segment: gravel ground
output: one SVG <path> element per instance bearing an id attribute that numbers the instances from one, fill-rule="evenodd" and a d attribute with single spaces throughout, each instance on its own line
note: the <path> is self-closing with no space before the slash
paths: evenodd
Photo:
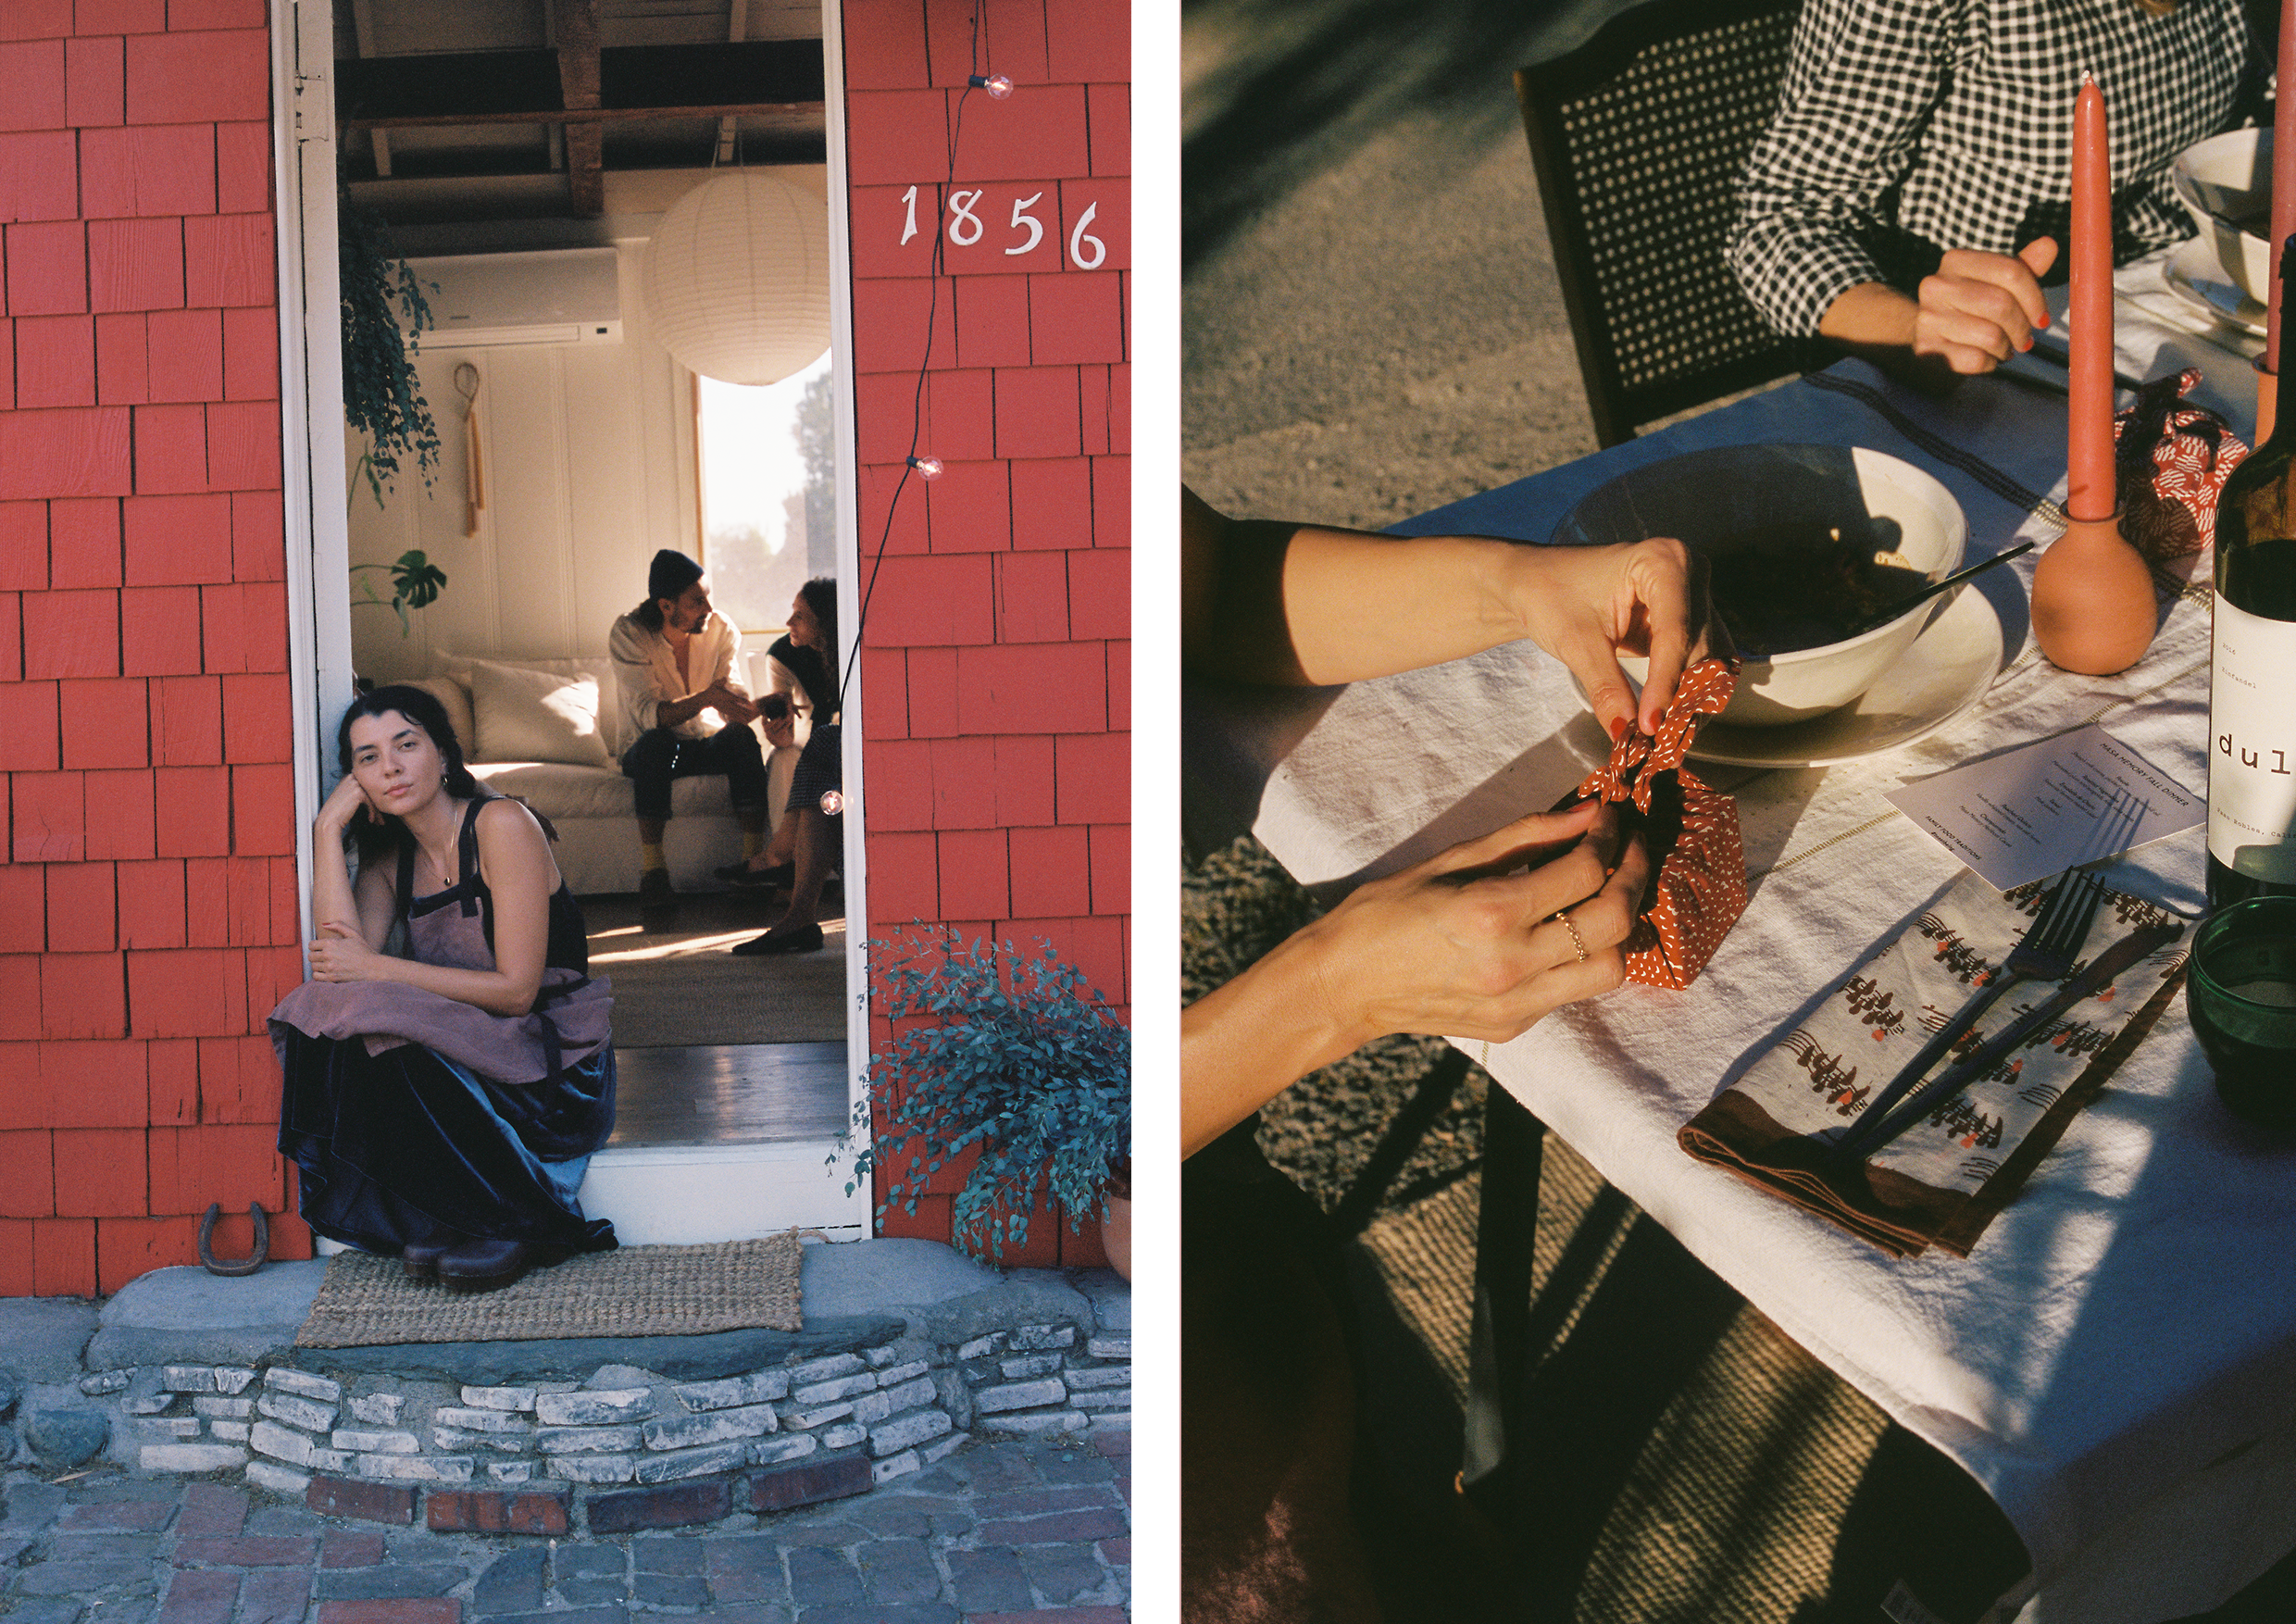
<path id="1" fill-rule="evenodd" d="M 1616 0 L 1526 6 L 1481 2 L 1429 11 L 1402 0 L 1201 0 L 1185 13 L 1183 450 L 1185 477 L 1216 507 L 1376 528 L 1595 449 L 1509 72 L 1578 43 L 1624 6 Z"/>

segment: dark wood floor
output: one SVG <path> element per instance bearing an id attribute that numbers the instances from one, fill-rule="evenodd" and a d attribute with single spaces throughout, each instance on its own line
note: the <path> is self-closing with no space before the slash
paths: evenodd
<path id="1" fill-rule="evenodd" d="M 730 1144 L 828 1139 L 845 1128 L 847 1114 L 847 1048 L 842 1042 L 649 1047 L 618 1050 L 618 1119 L 608 1148 Z"/>

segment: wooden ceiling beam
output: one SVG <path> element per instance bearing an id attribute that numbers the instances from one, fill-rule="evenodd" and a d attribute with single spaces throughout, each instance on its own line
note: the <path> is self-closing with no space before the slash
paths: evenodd
<path id="1" fill-rule="evenodd" d="M 719 116 L 825 106 L 827 86 L 819 40 L 775 40 L 708 44 L 604 48 L 597 53 L 596 97 L 585 108 L 570 106 L 556 51 L 519 50 L 344 59 L 336 64 L 338 115 L 353 129 L 368 130 L 430 125 L 611 121 L 617 119 Z"/>
<path id="2" fill-rule="evenodd" d="M 343 119 L 344 128 L 355 131 L 384 131 L 400 128 L 561 124 L 598 127 L 610 123 L 675 119 L 699 119 L 790 114 L 825 117 L 824 102 L 805 102 L 506 112 L 440 114 Z"/>
<path id="3" fill-rule="evenodd" d="M 556 51 L 563 106 L 569 113 L 598 109 L 601 106 L 601 58 L 593 0 L 555 0 Z M 603 126 L 596 121 L 568 121 L 565 127 L 565 145 L 571 209 L 576 218 L 594 218 L 604 211 Z"/>

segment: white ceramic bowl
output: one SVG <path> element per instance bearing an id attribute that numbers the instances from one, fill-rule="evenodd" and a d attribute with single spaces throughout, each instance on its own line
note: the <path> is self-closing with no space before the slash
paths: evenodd
<path id="1" fill-rule="evenodd" d="M 1966 546 L 1966 520 L 1952 493 L 1931 475 L 1900 459 L 1867 448 L 1757 443 L 1693 452 L 1630 471 L 1585 496 L 1557 528 L 1552 540 L 1561 544 L 1598 544 L 1670 536 L 1698 549 L 1763 527 L 1797 524 L 1840 525 L 1859 518 L 1893 522 L 1899 532 L 1896 550 L 1933 581 L 1961 568 Z M 1753 727 L 1785 726 L 1813 718 L 1857 700 L 1904 652 L 1950 593 L 1923 602 L 1878 628 L 1845 641 L 1767 656 L 1747 656 L 1738 687 L 1720 720 Z M 1645 679 L 1646 661 L 1621 661 L 1638 684 Z"/>
<path id="2" fill-rule="evenodd" d="M 2247 219 L 2259 209 L 2269 210 L 2273 150 L 2272 130 L 2252 128 L 2231 131 L 2200 142 L 2178 156 L 2170 168 L 2171 184 L 2228 276 L 2252 300 L 2264 305 L 2269 300 L 2271 247 L 2266 236 L 2231 224 L 2234 219 Z"/>

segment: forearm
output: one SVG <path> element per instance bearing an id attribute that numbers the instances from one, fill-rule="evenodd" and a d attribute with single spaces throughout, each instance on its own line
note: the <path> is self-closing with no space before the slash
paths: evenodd
<path id="1" fill-rule="evenodd" d="M 1296 936 L 1226 984 L 1182 1011 L 1182 1156 L 1194 1155 L 1308 1072 L 1343 1057 L 1372 1034 L 1345 1032 L 1327 1014 L 1317 988 L 1312 953 L 1302 952 Z"/>
<path id="2" fill-rule="evenodd" d="M 315 822 L 313 830 L 312 895 L 311 925 L 314 937 L 321 933 L 328 923 L 344 925 L 356 933 L 360 925 L 340 825 L 323 818 Z"/>
<path id="3" fill-rule="evenodd" d="M 1919 306 L 1914 298 L 1885 283 L 1875 281 L 1851 286 L 1835 298 L 1820 318 L 1818 334 L 1852 348 L 1863 350 L 1907 350 L 1913 345 Z"/>
<path id="4" fill-rule="evenodd" d="M 1284 570 L 1284 600 L 1296 656 L 1306 681 L 1336 684 L 1418 668 L 1470 656 L 1530 634 L 1523 606 L 1535 588 L 1541 549 L 1528 544 L 1479 537 L 1400 538 L 1305 528 L 1294 535 Z"/>
<path id="5" fill-rule="evenodd" d="M 502 1016 L 518 1017 L 530 1012 L 539 987 L 539 979 L 518 978 L 499 970 L 480 970 L 451 968 L 407 959 L 378 956 L 371 977 L 414 987 Z"/>
<path id="6" fill-rule="evenodd" d="M 1520 596 L 1536 548 L 1483 537 L 1404 538 L 1276 522 L 1225 519 L 1198 506 L 1191 518 L 1200 527 L 1188 561 L 1193 579 L 1185 587 L 1185 660 L 1192 669 L 1229 680 L 1281 685 L 1340 683 L 1406 670 L 1467 656 L 1528 634 Z"/>
<path id="7" fill-rule="evenodd" d="M 710 694 L 705 692 L 680 698 L 658 700 L 655 710 L 655 727 L 675 728 L 690 720 L 712 705 Z"/>

